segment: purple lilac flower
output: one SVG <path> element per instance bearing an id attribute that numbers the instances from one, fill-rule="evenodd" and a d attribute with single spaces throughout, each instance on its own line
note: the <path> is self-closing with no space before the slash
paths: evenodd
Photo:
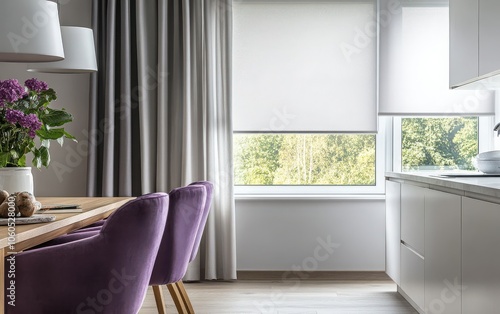
<path id="1" fill-rule="evenodd" d="M 6 112 L 5 117 L 8 122 L 12 124 L 20 123 L 23 119 L 25 117 L 24 113 L 18 110 L 7 108 Z"/>
<path id="2" fill-rule="evenodd" d="M 37 80 L 36 78 L 32 78 L 25 81 L 25 86 L 29 89 L 36 92 L 40 92 L 43 91 L 48 90 L 48 86 L 45 82 Z"/>
<path id="3" fill-rule="evenodd" d="M 36 134 L 36 130 L 40 129 L 42 125 L 42 124 L 38 118 L 35 114 L 28 114 L 23 117 L 19 122 L 22 127 L 30 129 L 29 130 L 29 137 L 34 138 Z"/>
<path id="4" fill-rule="evenodd" d="M 19 84 L 18 80 L 14 79 L 10 79 L 8 80 L 0 81 L 0 106 L 4 107 L 6 102 L 11 103 L 16 101 L 26 96 L 27 94 L 23 86 Z"/>
<path id="5" fill-rule="evenodd" d="M 19 123 L 22 127 L 29 128 L 36 130 L 37 130 L 41 127 L 41 123 L 37 116 L 34 114 L 27 114 L 29 115 L 25 115 L 19 122 Z"/>

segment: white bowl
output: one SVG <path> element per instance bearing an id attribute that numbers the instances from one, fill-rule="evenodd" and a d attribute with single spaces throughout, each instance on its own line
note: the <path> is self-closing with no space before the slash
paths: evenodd
<path id="1" fill-rule="evenodd" d="M 500 150 L 495 150 L 493 151 L 489 151 L 481 153 L 476 156 L 476 160 L 500 160 Z"/>
<path id="2" fill-rule="evenodd" d="M 476 156 L 475 161 L 475 165 L 479 171 L 480 171 L 487 174 L 495 174 L 500 173 L 500 151 L 490 151 L 488 152 L 482 153 Z"/>

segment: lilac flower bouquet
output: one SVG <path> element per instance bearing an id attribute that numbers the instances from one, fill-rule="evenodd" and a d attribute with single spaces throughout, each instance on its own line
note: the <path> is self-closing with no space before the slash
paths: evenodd
<path id="1" fill-rule="evenodd" d="M 26 154 L 33 153 L 33 158 L 32 162 L 34 167 L 48 166 L 50 162 L 49 150 L 51 141 L 55 140 L 62 145 L 64 137 L 76 141 L 73 136 L 66 132 L 62 126 L 73 120 L 73 116 L 64 110 L 49 108 L 49 104 L 57 98 L 54 90 L 48 87 L 46 83 L 33 78 L 26 81 L 24 87 L 15 79 L 0 81 L 0 167 L 26 167 Z M 37 136 L 40 141 L 36 141 Z"/>

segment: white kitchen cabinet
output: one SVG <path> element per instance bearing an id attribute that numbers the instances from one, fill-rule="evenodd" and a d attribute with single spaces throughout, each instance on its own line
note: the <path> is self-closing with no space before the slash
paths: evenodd
<path id="1" fill-rule="evenodd" d="M 401 244 L 401 282 L 400 287 L 420 309 L 424 309 L 424 302 L 425 298 L 424 287 L 424 258 L 405 245 Z"/>
<path id="2" fill-rule="evenodd" d="M 459 293 L 458 296 L 452 288 L 455 284 L 461 285 L 461 196 L 434 190 L 428 188 L 425 195 L 425 250 L 424 254 L 425 258 L 424 262 L 425 270 L 424 283 L 425 289 L 425 307 L 429 313 L 456 314 L 461 313 L 461 298 Z"/>
<path id="3" fill-rule="evenodd" d="M 449 0 L 450 34 L 450 42 L 449 77 L 450 87 L 458 86 L 467 81 L 472 81 L 476 80 L 480 77 L 500 70 L 500 57 L 498 53 L 500 49 L 500 20 L 498 17 L 500 13 L 500 1 L 496 0 Z"/>
<path id="4" fill-rule="evenodd" d="M 457 85 L 478 76 L 479 52 L 478 46 L 479 40 L 479 25 L 478 21 L 479 15 L 479 0 L 449 0 L 450 32 L 450 51 L 449 49 L 450 59 L 449 76 L 450 86 Z"/>
<path id="5" fill-rule="evenodd" d="M 400 285 L 400 244 L 401 240 L 400 223 L 400 210 L 401 188 L 401 184 L 393 181 L 386 181 L 386 272 L 391 279 L 397 284 Z"/>
<path id="6" fill-rule="evenodd" d="M 407 184 L 403 184 L 401 187 L 401 240 L 408 246 L 422 256 L 424 255 L 424 218 L 425 198 L 426 188 L 416 186 Z"/>
<path id="7" fill-rule="evenodd" d="M 499 313 L 500 305 L 500 205 L 484 201 L 463 197 L 462 200 L 462 279 L 463 287 L 462 292 L 462 314 L 491 313 Z"/>
<path id="8" fill-rule="evenodd" d="M 425 203 L 425 194 L 428 189 L 408 184 L 401 184 L 401 199 L 400 203 L 401 213 L 401 234 L 400 257 L 400 287 L 411 300 L 419 307 L 423 310 L 424 304 L 424 227 Z"/>
<path id="9" fill-rule="evenodd" d="M 479 76 L 485 75 L 494 71 L 500 70 L 500 57 L 499 53 L 500 49 L 500 1 L 496 0 L 479 0 Z"/>

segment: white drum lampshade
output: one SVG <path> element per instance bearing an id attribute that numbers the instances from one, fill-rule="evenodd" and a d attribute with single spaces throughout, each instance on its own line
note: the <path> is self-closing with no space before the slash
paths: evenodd
<path id="1" fill-rule="evenodd" d="M 68 26 L 62 26 L 61 29 L 63 45 L 65 53 L 65 59 L 57 62 L 33 63 L 28 66 L 28 71 L 33 72 L 58 73 L 84 73 L 97 71 L 97 66 L 93 33 L 91 29 L 82 27 Z"/>
<path id="2" fill-rule="evenodd" d="M 63 60 L 64 54 L 57 5 L 56 3 L 43 0 L 2 0 L 0 3 L 0 62 L 21 62 L 25 63 L 36 62 L 47 62 Z"/>

